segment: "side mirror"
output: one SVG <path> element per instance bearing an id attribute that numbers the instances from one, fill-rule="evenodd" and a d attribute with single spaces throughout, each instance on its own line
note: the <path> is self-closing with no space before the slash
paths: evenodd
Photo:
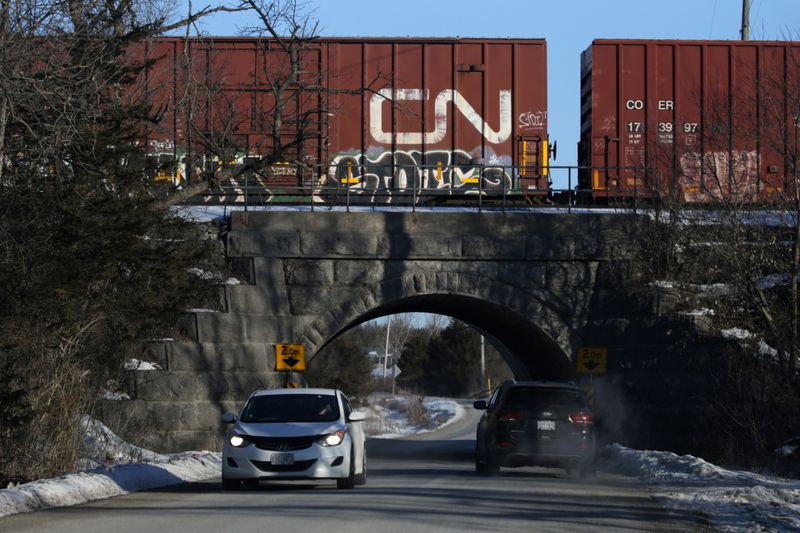
<path id="1" fill-rule="evenodd" d="M 350 422 L 360 422 L 366 420 L 366 415 L 362 412 L 357 412 L 353 411 L 355 412 L 351 412 L 350 416 L 349 416 L 347 421 Z"/>
<path id="2" fill-rule="evenodd" d="M 487 402 L 484 400 L 478 400 L 473 403 L 473 407 L 476 409 L 481 410 L 485 410 L 487 407 Z"/>
<path id="3" fill-rule="evenodd" d="M 232 413 L 225 413 L 221 415 L 221 422 L 226 424 L 230 424 L 235 422 L 236 420 L 236 415 Z"/>

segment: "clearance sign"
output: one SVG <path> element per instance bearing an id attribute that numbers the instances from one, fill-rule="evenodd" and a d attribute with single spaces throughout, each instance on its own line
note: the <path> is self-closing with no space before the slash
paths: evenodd
<path id="1" fill-rule="evenodd" d="M 276 360 L 275 371 L 305 371 L 305 363 L 304 346 L 301 344 L 275 344 Z"/>
<path id="2" fill-rule="evenodd" d="M 607 347 L 582 347 L 578 349 L 576 360 L 577 367 L 576 369 L 577 373 L 590 374 L 605 374 L 607 367 L 607 359 L 608 351 Z"/>

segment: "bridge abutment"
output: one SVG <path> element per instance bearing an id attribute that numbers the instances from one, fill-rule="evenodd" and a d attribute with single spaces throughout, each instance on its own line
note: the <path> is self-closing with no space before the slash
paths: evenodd
<path id="1" fill-rule="evenodd" d="M 498 348 L 518 378 L 573 379 L 577 347 L 604 342 L 615 359 L 637 358 L 631 335 L 643 318 L 639 309 L 631 308 L 624 276 L 612 275 L 628 262 L 626 227 L 634 218 L 623 215 L 473 212 L 274 212 L 234 212 L 227 235 L 227 253 L 245 283 L 221 287 L 220 310 L 188 312 L 180 341 L 163 342 L 154 354 L 164 370 L 133 372 L 130 389 L 132 401 L 107 402 L 103 416 L 115 425 L 151 425 L 140 443 L 165 452 L 191 448 L 219 448 L 224 429 L 218 420 L 221 412 L 238 410 L 250 392 L 260 387 L 273 388 L 303 378 L 274 372 L 274 343 L 303 343 L 310 359 L 340 333 L 370 319 L 399 312 L 426 312 L 448 315 L 467 322 L 498 343 Z M 628 320 L 626 327 L 613 334 L 613 320 Z"/>

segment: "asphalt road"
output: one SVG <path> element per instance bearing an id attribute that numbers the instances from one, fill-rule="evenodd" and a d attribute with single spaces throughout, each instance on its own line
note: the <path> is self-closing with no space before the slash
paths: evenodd
<path id="1" fill-rule="evenodd" d="M 600 471 L 597 478 L 589 481 L 570 479 L 561 470 L 529 468 L 504 469 L 498 478 L 476 476 L 473 466 L 474 432 L 477 413 L 468 408 L 468 418 L 439 430 L 405 439 L 375 439 L 368 441 L 368 484 L 349 491 L 336 489 L 335 482 L 264 482 L 257 491 L 224 492 L 217 479 L 125 495 L 78 506 L 0 518 L 0 531 L 147 532 L 156 533 L 178 531 L 205 532 L 236 531 L 251 532 L 319 532 L 343 531 L 348 533 L 474 531 L 703 531 L 692 516 L 667 514 L 636 481 Z"/>

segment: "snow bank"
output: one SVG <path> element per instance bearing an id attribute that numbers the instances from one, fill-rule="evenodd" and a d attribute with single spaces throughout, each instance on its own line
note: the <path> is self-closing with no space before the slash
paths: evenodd
<path id="1" fill-rule="evenodd" d="M 608 456 L 607 465 L 620 473 L 638 477 L 650 485 L 655 497 L 664 504 L 675 509 L 700 513 L 706 516 L 716 529 L 723 532 L 756 531 L 794 532 L 800 530 L 800 481 L 790 480 L 743 471 L 725 469 L 690 455 L 679 456 L 671 452 L 634 450 L 615 444 L 604 448 Z"/>
<path id="2" fill-rule="evenodd" d="M 366 414 L 367 418 L 364 423 L 364 429 L 366 434 L 371 437 L 386 438 L 396 438 L 416 433 L 421 433 L 444 427 L 465 416 L 464 408 L 455 401 L 446 399 L 431 399 L 423 400 L 422 404 L 429 422 L 425 424 L 413 424 L 409 419 L 409 412 L 408 401 L 416 401 L 412 398 L 402 397 L 390 397 L 360 410 Z"/>
<path id="3" fill-rule="evenodd" d="M 82 422 L 84 430 L 83 446 L 87 457 L 81 466 L 90 470 L 74 473 L 70 473 L 54 479 L 40 480 L 0 490 L 0 517 L 52 507 L 68 506 L 147 489 L 218 477 L 221 470 L 221 454 L 210 452 L 187 452 L 170 456 L 163 455 L 126 443 L 98 421 L 85 417 Z M 134 464 L 120 464 L 131 462 L 138 461 Z"/>
<path id="4" fill-rule="evenodd" d="M 69 506 L 146 489 L 177 484 L 190 481 L 197 481 L 218 476 L 221 468 L 221 454 L 209 452 L 187 452 L 171 457 L 163 462 L 125 465 L 70 474 L 54 479 L 36 481 L 0 491 L 0 517 L 23 512 L 28 512 L 51 507 Z"/>

